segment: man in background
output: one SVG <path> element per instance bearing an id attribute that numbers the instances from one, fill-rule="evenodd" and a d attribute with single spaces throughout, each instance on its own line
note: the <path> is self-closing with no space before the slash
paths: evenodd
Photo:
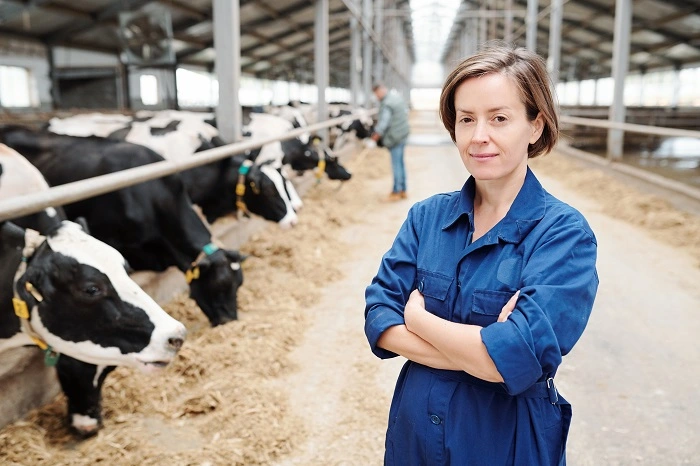
<path id="1" fill-rule="evenodd" d="M 406 199 L 406 175 L 404 163 L 404 148 L 409 134 L 408 111 L 406 104 L 401 96 L 394 90 L 389 91 L 383 83 L 373 85 L 373 91 L 380 103 L 378 122 L 371 138 L 390 151 L 393 176 L 393 188 L 387 199 L 390 202 Z"/>

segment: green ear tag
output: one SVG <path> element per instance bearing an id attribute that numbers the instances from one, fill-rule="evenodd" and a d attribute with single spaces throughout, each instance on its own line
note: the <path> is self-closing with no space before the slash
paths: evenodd
<path id="1" fill-rule="evenodd" d="M 205 254 L 209 256 L 210 255 L 217 251 L 219 248 L 215 245 L 212 243 L 208 243 L 202 249 Z"/>
<path id="2" fill-rule="evenodd" d="M 50 367 L 54 367 L 57 363 L 60 356 L 60 353 L 55 352 L 50 346 L 45 350 L 44 351 L 44 362 L 46 366 Z"/>

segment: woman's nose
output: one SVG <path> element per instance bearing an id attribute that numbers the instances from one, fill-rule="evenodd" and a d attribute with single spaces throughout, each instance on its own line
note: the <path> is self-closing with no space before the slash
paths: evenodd
<path id="1" fill-rule="evenodd" d="M 486 124 L 480 122 L 475 125 L 473 134 L 472 135 L 472 143 L 483 143 L 488 142 L 488 129 Z"/>

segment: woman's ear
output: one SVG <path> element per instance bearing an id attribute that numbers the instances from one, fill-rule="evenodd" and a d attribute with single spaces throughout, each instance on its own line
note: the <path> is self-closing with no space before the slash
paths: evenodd
<path id="1" fill-rule="evenodd" d="M 539 112 L 536 118 L 531 122 L 532 132 L 531 136 L 529 140 L 529 144 L 533 144 L 537 142 L 541 136 L 543 132 L 544 128 L 544 119 L 541 112 Z"/>

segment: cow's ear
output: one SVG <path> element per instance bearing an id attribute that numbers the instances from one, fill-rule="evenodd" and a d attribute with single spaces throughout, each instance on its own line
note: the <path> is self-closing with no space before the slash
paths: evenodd
<path id="1" fill-rule="evenodd" d="M 54 287 L 47 271 L 41 269 L 41 267 L 29 267 L 25 273 L 20 278 L 15 285 L 19 296 L 23 300 L 27 303 L 30 309 L 39 302 L 44 300 L 48 296 L 52 295 L 54 291 Z"/>
<path id="2" fill-rule="evenodd" d="M 24 245 L 24 241 L 25 231 L 24 229 L 9 221 L 4 221 L 0 223 L 0 238 L 4 244 L 17 244 Z"/>
<path id="3" fill-rule="evenodd" d="M 90 234 L 89 228 L 85 217 L 80 216 L 75 219 L 75 223 L 79 224 L 85 233 Z"/>
<path id="4" fill-rule="evenodd" d="M 225 253 L 228 258 L 233 262 L 238 262 L 242 263 L 250 256 L 243 254 L 236 250 L 225 250 Z"/>

